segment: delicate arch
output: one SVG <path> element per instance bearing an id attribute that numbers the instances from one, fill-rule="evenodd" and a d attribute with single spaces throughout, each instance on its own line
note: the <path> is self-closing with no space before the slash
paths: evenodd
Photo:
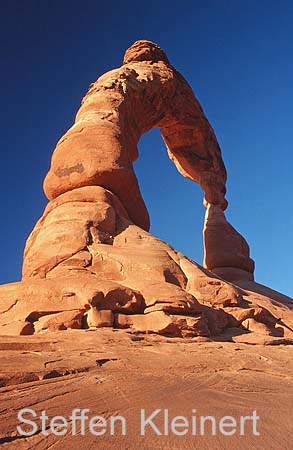
<path id="1" fill-rule="evenodd" d="M 181 174 L 200 184 L 205 193 L 206 202 L 220 205 L 224 210 L 227 205 L 225 198 L 226 171 L 216 137 L 189 85 L 179 72 L 171 65 L 162 49 L 154 43 L 147 41 L 137 41 L 126 52 L 123 64 L 120 68 L 109 71 L 92 84 L 83 100 L 73 125 L 58 143 L 53 154 L 50 169 L 44 181 L 44 191 L 50 200 L 70 190 L 83 186 L 98 185 L 110 190 L 118 196 L 127 210 L 133 222 L 144 229 L 149 230 L 149 216 L 140 192 L 137 180 L 133 168 L 133 162 L 138 156 L 137 146 L 140 136 L 151 128 L 158 127 L 166 144 L 169 156 Z"/>

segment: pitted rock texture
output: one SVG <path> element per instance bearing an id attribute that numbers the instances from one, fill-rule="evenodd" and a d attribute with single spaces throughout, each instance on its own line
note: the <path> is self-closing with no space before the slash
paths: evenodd
<path id="1" fill-rule="evenodd" d="M 291 343 L 293 338 L 292 300 L 253 282 L 254 263 L 250 258 L 248 245 L 242 236 L 227 222 L 223 211 L 227 205 L 225 198 L 226 171 L 215 135 L 191 89 L 184 79 L 170 64 L 162 48 L 148 41 L 137 41 L 126 53 L 122 67 L 106 73 L 93 84 L 84 99 L 74 124 L 58 143 L 53 155 L 50 169 L 44 181 L 44 189 L 50 201 L 27 241 L 24 254 L 22 281 L 0 286 L 0 335 L 44 333 L 75 328 L 125 328 L 134 332 L 155 333 L 174 337 L 231 340 L 254 343 Z M 205 268 L 192 261 L 166 243 L 149 233 L 149 217 L 140 193 L 132 163 L 137 157 L 137 143 L 141 135 L 152 127 L 160 127 L 170 157 L 183 175 L 200 184 L 204 191 L 207 213 L 204 232 L 205 250 Z"/>
<path id="2" fill-rule="evenodd" d="M 138 157 L 137 143 L 141 135 L 154 127 L 160 128 L 164 140 L 170 157 L 181 174 L 200 184 L 204 190 L 207 203 L 221 204 L 222 208 L 226 207 L 225 193 L 226 171 L 216 137 L 198 102 L 186 80 L 172 67 L 163 51 L 156 45 L 148 41 L 138 41 L 126 53 L 123 65 L 101 76 L 90 88 L 83 100 L 73 125 L 58 143 L 52 157 L 51 166 L 44 182 L 44 188 L 47 198 L 51 200 L 70 190 L 84 186 L 97 185 L 101 186 L 117 195 L 123 204 L 133 222 L 145 230 L 149 230 L 149 216 L 140 192 L 137 180 L 133 168 L 133 163 Z"/>

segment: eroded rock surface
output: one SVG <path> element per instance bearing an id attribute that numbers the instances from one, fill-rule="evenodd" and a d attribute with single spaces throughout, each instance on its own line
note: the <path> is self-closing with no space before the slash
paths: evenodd
<path id="1" fill-rule="evenodd" d="M 254 262 L 250 257 L 250 250 L 247 242 L 226 219 L 225 214 L 222 210 L 219 205 L 208 204 L 206 213 L 203 233 L 204 237 L 204 266 L 226 280 L 232 281 L 241 280 L 254 280 Z"/>
<path id="2" fill-rule="evenodd" d="M 123 66 L 106 73 L 93 83 L 83 100 L 73 125 L 58 143 L 52 157 L 51 166 L 44 182 L 44 189 L 47 197 L 51 200 L 70 190 L 84 186 L 100 185 L 117 195 L 128 212 L 133 223 L 144 229 L 149 230 L 149 216 L 139 190 L 138 184 L 133 168 L 133 163 L 138 157 L 137 143 L 142 134 L 154 127 L 160 128 L 170 156 L 181 174 L 201 184 L 205 194 L 207 202 L 219 204 L 226 208 L 225 191 L 226 171 L 216 137 L 198 102 L 186 80 L 170 64 L 162 49 L 149 41 L 137 41 L 126 53 Z"/>
<path id="3" fill-rule="evenodd" d="M 122 449 L 163 450 L 192 449 L 202 450 L 239 449 L 291 450 L 292 446 L 293 346 L 262 346 L 262 342 L 268 341 L 271 336 L 259 335 L 258 344 L 253 346 L 237 342 L 237 336 L 231 339 L 236 342 L 211 342 L 210 338 L 201 336 L 171 339 L 157 334 L 143 334 L 133 329 L 115 329 L 105 327 L 100 329 L 59 331 L 29 336 L 0 336 L 1 361 L 0 372 L 0 450 L 81 449 L 113 450 Z M 216 435 L 212 436 L 209 428 L 204 436 L 197 434 L 158 436 L 149 428 L 143 438 L 140 433 L 140 412 L 143 407 L 149 415 L 157 408 L 168 409 L 170 417 L 182 415 L 189 419 L 194 408 L 198 415 L 221 417 L 232 415 L 238 422 L 241 415 L 251 415 L 254 409 L 260 418 L 257 425 L 258 436 L 253 436 L 251 424 L 247 424 L 246 433 L 241 436 L 238 430 L 233 436 Z M 17 432 L 19 410 L 32 407 L 38 417 L 44 409 L 50 420 L 57 415 L 69 418 L 74 408 L 89 409 L 89 418 L 98 415 L 107 418 L 112 415 L 122 415 L 127 421 L 127 436 L 122 436 L 118 427 L 114 437 L 108 431 L 102 436 L 94 436 L 89 429 L 89 422 L 85 422 L 85 435 L 71 433 L 71 423 L 65 436 L 45 435 L 40 432 L 28 437 L 22 436 Z M 158 415 L 154 422 L 163 433 L 163 415 Z M 154 327 L 168 326 L 167 321 L 155 319 Z M 247 339 L 256 338 L 257 334 L 252 332 L 245 335 Z M 127 315 L 127 319 L 137 319 L 137 315 Z M 40 430 L 40 420 L 35 419 Z M 144 320 L 144 314 L 138 318 Z"/>
<path id="4" fill-rule="evenodd" d="M 227 282 L 190 260 L 167 244 L 132 223 L 126 211 L 116 196 L 102 187 L 93 186 L 76 189 L 64 194 L 49 203 L 27 242 L 23 268 L 23 281 L 0 286 L 0 332 L 5 335 L 42 333 L 70 328 L 106 327 L 127 328 L 143 332 L 185 337 L 200 336 L 212 337 L 221 335 L 230 340 L 229 333 L 238 334 L 254 333 L 271 337 L 270 341 L 282 338 L 284 342 L 291 342 L 293 325 L 290 299 L 277 293 L 275 302 L 273 292 L 253 292 L 255 283 L 240 287 Z"/>
<path id="5" fill-rule="evenodd" d="M 50 201 L 27 241 L 24 254 L 22 282 L 0 286 L 0 335 L 43 333 L 74 328 L 82 329 L 107 327 L 124 328 L 137 332 L 162 334 L 168 336 L 231 340 L 272 343 L 290 343 L 293 337 L 292 300 L 261 286 L 253 281 L 254 266 L 246 240 L 227 222 L 223 211 L 227 205 L 225 198 L 226 171 L 215 135 L 189 85 L 170 63 L 160 46 L 147 41 L 137 41 L 126 53 L 122 67 L 108 72 L 93 83 L 83 101 L 74 124 L 58 143 L 53 155 L 50 169 L 44 181 L 44 189 Z M 141 196 L 132 163 L 137 157 L 137 143 L 141 135 L 152 127 L 159 127 L 171 158 L 181 174 L 200 184 L 204 191 L 207 210 L 204 232 L 205 252 L 204 268 L 149 233 L 149 216 Z"/>

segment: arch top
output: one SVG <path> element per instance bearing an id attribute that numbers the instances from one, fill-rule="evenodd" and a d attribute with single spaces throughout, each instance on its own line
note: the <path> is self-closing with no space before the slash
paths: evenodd
<path id="1" fill-rule="evenodd" d="M 123 61 L 123 64 L 129 64 L 133 62 L 147 61 L 156 62 L 161 61 L 166 64 L 170 64 L 167 56 L 160 46 L 148 40 L 137 40 L 126 50 Z"/>

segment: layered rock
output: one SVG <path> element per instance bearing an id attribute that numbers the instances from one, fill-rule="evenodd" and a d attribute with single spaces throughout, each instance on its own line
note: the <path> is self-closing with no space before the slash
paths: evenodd
<path id="1" fill-rule="evenodd" d="M 219 205 L 208 204 L 206 213 L 203 233 L 204 237 L 204 266 L 226 280 L 232 281 L 241 280 L 254 280 L 254 262 L 250 257 L 250 250 L 246 241 L 226 219 L 225 214 L 222 210 Z"/>
<path id="2" fill-rule="evenodd" d="M 221 339 L 230 339 L 234 335 L 261 334 L 266 336 L 266 342 L 289 342 L 292 336 L 292 302 L 284 296 L 264 290 L 253 281 L 254 264 L 249 255 L 249 247 L 245 240 L 226 220 L 223 212 L 227 205 L 225 197 L 226 171 L 215 135 L 189 85 L 170 63 L 162 49 L 149 41 L 137 41 L 126 53 L 122 67 L 111 71 L 99 78 L 90 88 L 82 103 L 74 124 L 58 143 L 53 155 L 50 169 L 44 181 L 44 189 L 50 201 L 27 241 L 23 260 L 23 278 L 21 282 L 0 286 L 0 334 L 30 334 L 72 328 L 105 327 L 128 328 L 134 332 L 157 333 L 169 336 L 210 338 L 221 335 Z M 149 233 L 149 216 L 139 190 L 132 163 L 137 157 L 137 143 L 141 134 L 153 127 L 159 127 L 172 160 L 183 175 L 200 184 L 204 191 L 207 213 L 204 231 L 205 251 L 205 268 L 190 260 L 167 244 Z"/>

